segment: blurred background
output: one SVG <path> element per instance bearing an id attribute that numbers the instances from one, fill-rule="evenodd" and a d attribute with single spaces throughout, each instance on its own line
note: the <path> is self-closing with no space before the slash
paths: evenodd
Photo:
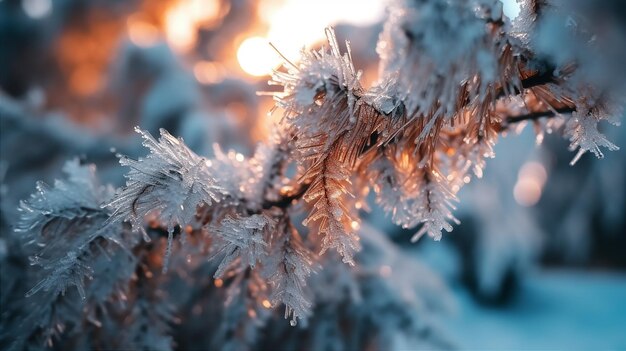
<path id="1" fill-rule="evenodd" d="M 288 60 L 297 61 L 299 50 L 320 45 L 326 26 L 334 25 L 340 41 L 350 40 L 356 67 L 363 70 L 364 87 L 376 80 L 378 59 L 375 48 L 385 14 L 384 0 L 162 0 L 0 0 L 0 260 L 13 249 L 8 238 L 19 201 L 33 192 L 36 180 L 51 182 L 60 175 L 63 162 L 76 156 L 97 166 L 102 180 L 122 186 L 124 169 L 118 167 L 116 152 L 136 157 L 145 153 L 132 129 L 136 125 L 155 134 L 161 127 L 180 137 L 197 153 L 211 157 L 213 144 L 248 155 L 258 141 L 265 139 L 281 113 L 268 114 L 273 105 L 271 98 L 256 93 L 276 89 L 267 84 L 271 70 L 284 60 L 267 44 L 271 42 Z M 410 245 L 411 232 L 396 227 L 375 207 L 364 215 L 371 226 L 387 234 L 400 249 L 425 263 L 442 277 L 452 293 L 454 307 L 441 322 L 458 348 L 477 349 L 493 348 L 626 349 L 626 158 L 623 151 L 608 153 L 603 161 L 586 155 L 573 168 L 568 165 L 573 156 L 560 136 L 548 135 L 539 147 L 531 126 L 502 138 L 496 148 L 497 157 L 488 163 L 484 177 L 461 190 L 458 217 L 463 223 L 440 242 L 423 241 Z M 621 128 L 606 129 L 609 140 L 626 147 L 626 132 Z M 505 0 L 505 12 L 511 19 L 518 15 L 518 4 Z"/>

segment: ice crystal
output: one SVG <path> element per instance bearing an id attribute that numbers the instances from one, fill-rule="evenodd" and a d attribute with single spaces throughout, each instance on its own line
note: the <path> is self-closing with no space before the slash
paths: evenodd
<path id="1" fill-rule="evenodd" d="M 619 150 L 619 147 L 608 140 L 603 134 L 598 131 L 598 117 L 593 115 L 591 111 L 576 111 L 566 125 L 566 132 L 571 143 L 569 147 L 571 151 L 579 150 L 570 163 L 573 166 L 585 152 L 592 152 L 596 157 L 601 158 L 605 157 L 599 147 L 604 147 L 611 151 Z"/>
<path id="2" fill-rule="evenodd" d="M 285 115 L 299 131 L 312 137 L 355 122 L 356 117 L 354 112 L 357 96 L 362 90 L 360 83 L 361 72 L 354 69 L 349 45 L 346 41 L 348 52 L 342 55 L 334 31 L 328 28 L 326 34 L 330 47 L 321 49 L 317 51 L 303 51 L 301 59 L 297 66 L 285 65 L 287 72 L 277 71 L 273 74 L 273 79 L 270 83 L 283 86 L 283 91 L 274 95 L 277 105 L 287 110 Z"/>
<path id="3" fill-rule="evenodd" d="M 313 254 L 309 249 L 305 247 L 301 239 L 296 231 L 293 229 L 286 232 L 281 236 L 277 236 L 276 241 L 271 244 L 272 245 L 268 259 L 265 264 L 265 269 L 269 277 L 269 282 L 272 287 L 272 293 L 270 297 L 273 303 L 283 303 L 285 306 L 285 318 L 291 318 L 291 324 L 295 325 L 298 318 L 305 320 L 310 316 L 312 304 L 308 298 L 305 289 L 307 284 L 307 280 L 313 271 L 314 260 Z"/>
<path id="4" fill-rule="evenodd" d="M 484 100 L 489 87 L 500 82 L 502 73 L 509 75 L 511 61 L 501 59 L 510 56 L 509 44 L 500 31 L 492 29 L 502 21 L 501 3 L 497 1 L 462 1 L 434 0 L 436 1 L 398 1 L 391 6 L 390 17 L 381 36 L 377 49 L 382 61 L 380 70 L 383 77 L 398 81 L 397 92 L 398 99 L 403 101 L 410 115 L 428 115 L 452 117 L 457 110 L 460 99 L 467 98 Z M 513 79 L 505 87 L 516 82 L 514 76 L 507 76 Z"/>
<path id="5" fill-rule="evenodd" d="M 284 86 L 284 92 L 275 95 L 276 99 L 280 106 L 298 111 L 302 111 L 313 106 L 319 98 L 323 98 L 325 94 L 331 94 L 339 90 L 354 92 L 361 89 L 359 80 L 361 73 L 355 70 L 352 60 L 349 44 L 347 41 L 348 52 L 342 55 L 333 28 L 326 28 L 326 36 L 330 47 L 321 49 L 317 51 L 302 51 L 302 56 L 297 65 L 285 64 L 286 73 L 278 71 L 274 73 L 272 83 Z"/>
<path id="6" fill-rule="evenodd" d="M 69 286 L 75 286 L 82 297 L 86 297 L 84 281 L 93 277 L 93 265 L 97 255 L 103 252 L 99 239 L 112 241 L 124 246 L 121 236 L 122 227 L 102 227 L 109 214 L 100 208 L 101 204 L 112 195 L 112 188 L 99 185 L 95 175 L 95 167 L 91 165 L 82 166 L 76 159 L 66 163 L 63 169 L 67 176 L 66 180 L 56 180 L 53 188 L 41 182 L 37 184 L 37 191 L 20 204 L 21 217 L 16 227 L 17 232 L 22 234 L 22 239 L 25 244 L 36 248 L 36 252 L 30 258 L 32 264 L 40 267 L 44 273 L 42 279 L 25 295 L 29 296 L 41 291 L 52 291 L 55 295 L 64 294 Z"/>
<path id="7" fill-rule="evenodd" d="M 266 231 L 270 230 L 274 223 L 272 219 L 264 215 L 253 215 L 249 217 L 233 217 L 227 216 L 216 226 L 213 229 L 219 241 L 216 245 L 216 250 L 214 257 L 223 256 L 220 264 L 214 276 L 218 278 L 222 277 L 229 267 L 239 261 L 240 266 L 245 267 L 247 266 L 254 267 L 264 254 L 267 244 L 264 237 Z"/>
<path id="8" fill-rule="evenodd" d="M 204 204 L 209 205 L 219 201 L 224 197 L 224 193 L 211 174 L 207 160 L 197 155 L 187 148 L 181 139 L 176 139 L 164 130 L 161 130 L 161 138 L 157 141 L 148 133 L 137 129 L 144 139 L 144 145 L 151 151 L 147 157 L 134 160 L 122 156 L 119 163 L 131 169 L 126 176 L 127 183 L 106 206 L 113 211 L 110 222 L 128 221 L 133 225 L 133 230 L 142 232 L 146 239 L 145 220 L 154 218 L 168 228 L 170 241 L 176 226 L 184 226 L 193 222 L 196 215 L 197 207 Z"/>
<path id="9" fill-rule="evenodd" d="M 308 190 L 303 197 L 305 201 L 313 204 L 311 212 L 303 222 L 304 226 L 311 226 L 314 222 L 318 222 L 318 232 L 322 237 L 321 254 L 330 249 L 336 249 L 343 257 L 344 262 L 354 265 L 353 255 L 359 248 L 358 237 L 351 227 L 352 221 L 351 212 L 347 207 L 344 201 L 345 197 L 350 195 L 347 188 L 350 183 L 348 170 L 331 155 L 314 165 L 307 174 L 305 180 L 310 179 L 311 183 Z"/>
<path id="10" fill-rule="evenodd" d="M 264 199 L 275 200 L 279 197 L 277 193 L 280 189 L 281 174 L 285 164 L 288 160 L 290 150 L 290 146 L 287 141 L 284 132 L 277 128 L 279 131 L 271 138 L 269 143 L 260 143 L 257 147 L 253 156 L 248 161 L 246 167 L 249 173 L 243 183 L 244 194 L 248 207 L 258 209 L 262 207 L 262 203 Z"/>
<path id="11" fill-rule="evenodd" d="M 390 214 L 394 224 L 407 228 L 414 226 L 415 217 L 411 210 L 410 200 L 417 190 L 414 182 L 409 182 L 410 178 L 405 177 L 406 174 L 399 169 L 393 166 L 392 162 L 386 158 L 381 158 L 373 164 L 370 172 L 376 174 L 377 182 L 373 185 L 377 195 L 377 202 L 387 214 Z M 411 176 L 411 171 L 407 176 Z"/>
<path id="12" fill-rule="evenodd" d="M 421 229 L 410 239 L 414 241 L 418 240 L 422 235 L 427 234 L 435 240 L 440 240 L 442 236 L 442 231 L 451 232 L 453 227 L 449 222 L 460 224 L 451 212 L 457 207 L 452 203 L 458 201 L 455 195 L 446 182 L 445 177 L 436 170 L 424 169 L 423 176 L 419 194 L 415 200 L 416 212 L 416 218 L 420 218 L 422 225 Z"/>
<path id="13" fill-rule="evenodd" d="M 421 224 L 420 230 L 413 236 L 412 241 L 416 240 L 426 233 L 435 240 L 441 240 L 443 230 L 450 232 L 452 228 L 451 222 L 457 224 L 459 223 L 452 213 L 455 208 L 454 203 L 458 201 L 455 195 L 457 189 L 453 189 L 449 181 L 437 169 L 411 167 L 414 161 L 410 153 L 390 149 L 384 158 L 377 160 L 372 166 L 371 171 L 380 182 L 374 183 L 374 188 L 377 194 L 377 201 L 386 213 L 390 214 L 394 223 L 408 229 L 413 228 Z"/>
<path id="14" fill-rule="evenodd" d="M 39 230 L 43 230 L 45 225 L 53 218 L 65 218 L 70 220 L 80 217 L 90 217 L 101 213 L 100 204 L 112 195 L 112 188 L 99 185 L 95 173 L 95 167 L 91 165 L 81 165 L 77 158 L 65 164 L 63 170 L 67 176 L 67 180 L 56 180 L 53 188 L 42 182 L 37 182 L 37 191 L 20 204 L 21 216 L 16 231 L 27 233 L 35 233 Z M 62 235 L 58 232 L 54 232 L 50 235 Z"/>

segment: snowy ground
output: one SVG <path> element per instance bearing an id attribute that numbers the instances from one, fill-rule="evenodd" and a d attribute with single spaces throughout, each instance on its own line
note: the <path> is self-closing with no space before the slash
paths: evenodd
<path id="1" fill-rule="evenodd" d="M 522 293 L 513 305 L 503 309 L 486 308 L 475 303 L 465 291 L 457 291 L 459 305 L 457 314 L 448 322 L 453 336 L 461 349 L 572 350 L 626 350 L 626 274 L 618 274 L 598 272 L 556 271 L 548 271 L 532 275 L 526 283 Z"/>

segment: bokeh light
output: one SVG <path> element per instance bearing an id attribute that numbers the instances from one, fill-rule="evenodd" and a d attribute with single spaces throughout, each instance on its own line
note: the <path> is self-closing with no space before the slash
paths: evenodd
<path id="1" fill-rule="evenodd" d="M 514 187 L 513 194 L 517 203 L 523 206 L 528 207 L 536 205 L 541 197 L 543 187 L 547 179 L 547 173 L 545 168 L 541 163 L 532 161 L 524 164 L 521 168 L 518 175 L 518 180 Z"/>
<path id="2" fill-rule="evenodd" d="M 158 28 L 154 25 L 136 15 L 131 15 L 127 20 L 127 26 L 129 38 L 132 43 L 140 47 L 149 47 L 153 45 L 158 41 L 159 37 L 159 32 Z"/>
<path id="3" fill-rule="evenodd" d="M 24 11 L 26 15 L 34 19 L 39 19 L 45 17 L 51 13 L 52 9 L 52 0 L 22 0 L 21 4 Z"/>

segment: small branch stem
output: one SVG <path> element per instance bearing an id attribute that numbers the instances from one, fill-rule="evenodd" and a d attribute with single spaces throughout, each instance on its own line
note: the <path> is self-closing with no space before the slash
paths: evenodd
<path id="1" fill-rule="evenodd" d="M 271 201 L 265 200 L 262 205 L 262 209 L 269 209 L 273 207 L 277 207 L 283 209 L 285 209 L 291 205 L 294 200 L 299 200 L 309 188 L 310 184 L 306 183 L 307 184 L 301 184 L 300 188 L 295 192 L 289 195 L 282 196 L 281 198 L 275 201 Z"/>
<path id="2" fill-rule="evenodd" d="M 550 110 L 533 112 L 525 114 L 514 116 L 509 116 L 504 119 L 501 124 L 502 130 L 507 129 L 510 125 L 518 123 L 529 120 L 537 120 L 541 118 L 550 118 L 554 117 L 559 114 L 571 113 L 575 111 L 575 107 L 564 107 L 554 110 Z"/>

